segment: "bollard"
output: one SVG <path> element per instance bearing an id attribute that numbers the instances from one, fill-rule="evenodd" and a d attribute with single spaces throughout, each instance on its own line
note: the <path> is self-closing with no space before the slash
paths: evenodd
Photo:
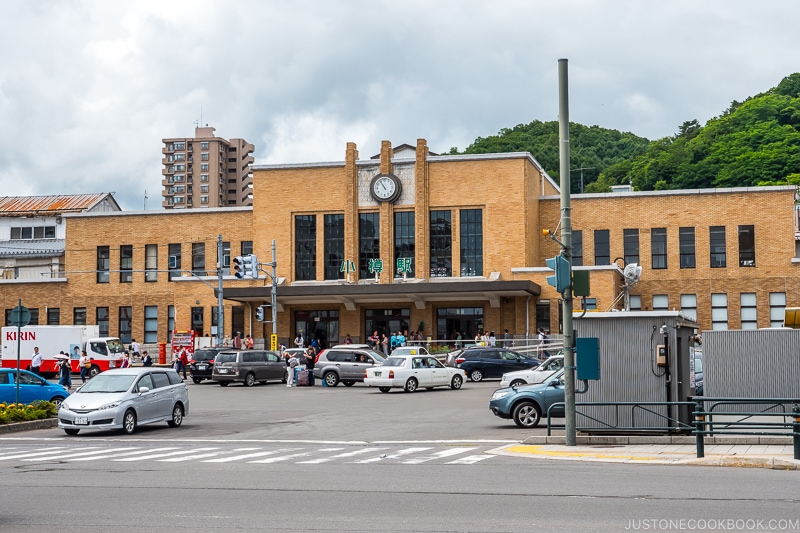
<path id="1" fill-rule="evenodd" d="M 793 444 L 794 460 L 800 460 L 800 406 L 795 404 L 792 411 L 793 415 L 794 421 L 792 425 L 793 439 Z"/>
<path id="2" fill-rule="evenodd" d="M 697 401 L 694 412 L 694 420 L 696 440 L 696 458 L 704 458 L 704 428 L 705 430 L 702 402 Z"/>

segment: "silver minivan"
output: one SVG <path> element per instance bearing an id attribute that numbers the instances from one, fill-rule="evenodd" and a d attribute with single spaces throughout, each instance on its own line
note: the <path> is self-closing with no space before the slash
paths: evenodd
<path id="1" fill-rule="evenodd" d="M 277 352 L 260 350 L 232 350 L 219 352 L 216 356 L 211 379 L 217 382 L 222 386 L 226 386 L 232 382 L 241 382 L 246 386 L 251 387 L 257 382 L 264 384 L 270 380 L 284 381 L 285 377 L 286 363 Z"/>
<path id="2" fill-rule="evenodd" d="M 357 382 L 363 382 L 365 372 L 367 368 L 381 365 L 385 359 L 382 355 L 369 348 L 352 348 L 348 345 L 339 345 L 321 352 L 315 364 L 314 371 L 315 377 L 322 379 L 328 387 L 335 387 L 340 381 L 346 386 L 351 386 Z"/>

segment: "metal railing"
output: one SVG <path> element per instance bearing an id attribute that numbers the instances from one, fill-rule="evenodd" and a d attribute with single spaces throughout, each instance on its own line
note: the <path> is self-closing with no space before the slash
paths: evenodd
<path id="1" fill-rule="evenodd" d="M 684 422 L 670 415 L 670 406 L 681 406 L 692 407 L 697 406 L 695 402 L 687 401 L 685 402 L 576 402 L 576 418 L 580 417 L 597 423 L 601 427 L 591 426 L 576 426 L 577 430 L 582 431 L 604 429 L 622 432 L 645 431 L 690 432 L 695 428 L 693 424 Z M 610 422 L 579 411 L 578 407 L 613 407 L 613 418 Z M 655 417 L 664 421 L 662 425 L 637 425 L 637 417 Z M 559 402 L 551 405 L 548 409 L 547 435 L 551 436 L 551 427 L 560 427 L 552 425 L 551 414 L 553 407 L 559 406 L 563 408 L 565 402 Z M 622 408 L 630 408 L 629 417 L 626 418 L 631 421 L 629 425 L 623 425 L 621 413 Z M 657 412 L 654 407 L 667 407 L 667 415 Z"/>

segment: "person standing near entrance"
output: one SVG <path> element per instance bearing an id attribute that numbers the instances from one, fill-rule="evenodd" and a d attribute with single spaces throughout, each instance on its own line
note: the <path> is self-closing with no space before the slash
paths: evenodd
<path id="1" fill-rule="evenodd" d="M 233 340 L 233 348 L 236 349 L 242 349 L 242 341 L 240 332 L 237 331 Z"/>
<path id="2" fill-rule="evenodd" d="M 41 365 L 43 360 L 43 356 L 40 352 L 38 347 L 34 347 L 34 352 L 31 358 L 31 371 L 36 374 L 41 376 Z"/>
<path id="3" fill-rule="evenodd" d="M 308 373 L 308 386 L 314 386 L 314 369 L 316 354 L 315 350 L 313 348 L 309 348 L 306 353 L 305 358 L 305 363 L 306 369 Z"/>
<path id="4" fill-rule="evenodd" d="M 512 346 L 511 336 L 507 328 L 504 330 L 503 343 L 504 347 L 507 348 Z"/>
<path id="5" fill-rule="evenodd" d="M 382 336 L 381 341 L 381 345 L 384 355 L 388 357 L 389 353 L 389 339 L 385 333 Z"/>

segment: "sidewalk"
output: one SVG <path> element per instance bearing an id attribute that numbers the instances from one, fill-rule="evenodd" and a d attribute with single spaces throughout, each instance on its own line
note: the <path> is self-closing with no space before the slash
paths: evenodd
<path id="1" fill-rule="evenodd" d="M 576 446 L 565 446 L 565 436 L 546 437 L 531 437 L 518 444 L 509 445 L 491 450 L 492 454 L 552 460 L 593 461 L 639 464 L 726 466 L 751 467 L 790 470 L 800 470 L 800 460 L 793 459 L 793 446 L 791 437 L 720 437 L 706 438 L 704 445 L 705 458 L 698 458 L 694 436 L 576 436 Z"/>

